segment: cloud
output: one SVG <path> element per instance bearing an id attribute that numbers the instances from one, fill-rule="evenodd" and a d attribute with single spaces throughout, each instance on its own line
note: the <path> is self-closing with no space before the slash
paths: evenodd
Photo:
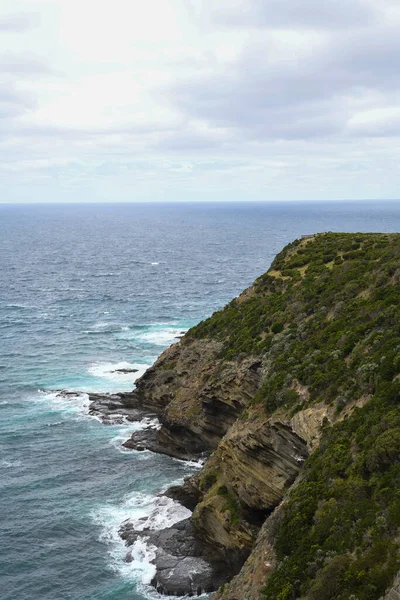
<path id="1" fill-rule="evenodd" d="M 4 55 L 0 55 L 0 74 L 5 73 L 14 75 L 39 75 L 43 74 L 48 75 L 55 75 L 54 71 L 39 57 L 19 55 L 6 54 Z"/>
<path id="2" fill-rule="evenodd" d="M 241 28 L 245 27 L 266 28 L 304 28 L 308 29 L 321 28 L 330 30 L 341 28 L 347 29 L 352 26 L 358 26 L 374 23 L 380 14 L 373 4 L 362 0 L 255 0 L 251 1 L 245 0 L 218 0 L 210 10 L 212 19 L 218 26 Z M 201 13 L 205 8 L 205 3 L 194 0 L 193 5 Z"/>
<path id="3" fill-rule="evenodd" d="M 352 32 L 346 31 L 311 40 L 309 46 L 305 51 L 301 38 L 285 36 L 283 41 L 277 37 L 268 37 L 249 42 L 238 57 L 223 69 L 210 70 L 171 84 L 166 91 L 173 105 L 178 106 L 188 117 L 205 121 L 211 127 L 231 127 L 244 136 L 259 140 L 272 139 L 315 138 L 354 132 L 354 128 L 347 128 L 347 122 L 352 118 L 363 103 L 375 100 L 381 102 L 400 91 L 400 75 L 393 57 L 400 54 L 400 29 L 387 26 Z M 387 129 L 382 128 L 382 135 L 387 135 Z"/>
<path id="4" fill-rule="evenodd" d="M 353 134 L 358 136 L 379 137 L 385 136 L 392 137 L 398 137 L 400 134 L 400 106 L 393 106 L 373 109 L 365 111 L 361 111 L 351 118 L 348 124 L 350 130 Z"/>
<path id="5" fill-rule="evenodd" d="M 400 133 L 400 77 L 395 59 L 400 53 L 400 7 L 397 0 L 324 0 L 171 0 L 161 7 L 159 0 L 148 0 L 145 6 L 137 0 L 114 0 L 113 5 L 89 0 L 19 0 L 20 15 L 15 14 L 15 0 L 3 0 L 0 10 L 0 154 L 1 173 L 0 198 L 10 196 L 12 190 L 40 186 L 40 197 L 66 198 L 65 188 L 85 189 L 85 198 L 105 197 L 107 188 L 115 199 L 129 199 L 133 188 L 144 199 L 184 198 L 190 190 L 190 198 L 265 199 L 304 197 L 354 197 L 384 190 L 387 196 L 400 185 L 397 163 L 398 137 Z M 371 185 L 366 188 L 366 173 Z"/>
<path id="6" fill-rule="evenodd" d="M 12 14 L 0 16 L 0 33 L 15 33 L 24 32 L 36 26 L 38 22 L 37 18 L 34 14 L 30 13 L 20 13 L 18 14 Z"/>
<path id="7" fill-rule="evenodd" d="M 31 109 L 34 105 L 31 95 L 16 88 L 16 86 L 11 82 L 6 80 L 2 82 L 0 80 L 0 129 L 4 136 L 11 132 L 10 131 L 13 125 L 13 119 L 22 115 Z"/>

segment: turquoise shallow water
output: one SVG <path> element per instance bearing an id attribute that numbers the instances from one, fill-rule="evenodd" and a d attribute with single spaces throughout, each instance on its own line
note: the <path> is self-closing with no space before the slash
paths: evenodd
<path id="1" fill-rule="evenodd" d="M 116 531 L 125 518 L 147 518 L 157 528 L 185 515 L 156 497 L 161 490 L 197 468 L 165 457 L 122 450 L 120 444 L 137 425 L 105 426 L 85 414 L 86 399 L 57 401 L 51 390 L 62 388 L 86 391 L 131 390 L 132 376 L 113 373 L 116 368 L 133 365 L 141 373 L 180 333 L 227 302 L 267 269 L 274 255 L 284 244 L 302 234 L 318 231 L 400 231 L 399 203 L 361 204 L 290 204 L 142 205 L 0 206 L 0 597 L 4 600 L 141 600 L 152 595 L 145 583 L 151 576 L 151 549 L 138 545 L 132 564 L 124 562 L 125 551 Z"/>

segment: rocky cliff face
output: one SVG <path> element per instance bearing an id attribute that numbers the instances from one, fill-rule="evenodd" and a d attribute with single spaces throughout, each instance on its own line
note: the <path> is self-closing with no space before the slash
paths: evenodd
<path id="1" fill-rule="evenodd" d="M 140 406 L 156 412 L 159 416 L 162 426 L 156 437 L 147 444 L 140 438 L 140 442 L 150 449 L 162 452 L 178 458 L 191 458 L 214 450 L 219 442 L 247 405 L 259 387 L 261 360 L 251 357 L 239 362 L 221 360 L 218 357 L 222 344 L 214 340 L 182 340 L 165 351 L 155 363 L 138 382 L 131 401 L 134 406 Z M 134 448 L 139 436 L 134 434 L 128 445 Z"/>
<path id="2" fill-rule="evenodd" d="M 280 502 L 297 477 L 310 450 L 319 438 L 322 422 L 327 413 L 325 405 L 304 411 L 291 418 L 283 411 L 274 418 L 266 417 L 264 412 L 249 406 L 260 387 L 265 367 L 263 360 L 252 355 L 229 361 L 219 358 L 221 344 L 214 340 L 190 340 L 178 342 L 163 353 L 155 364 L 138 382 L 136 390 L 128 397 L 131 406 L 153 411 L 158 415 L 162 425 L 160 430 L 134 433 L 126 445 L 133 448 L 140 447 L 182 458 L 192 458 L 204 454 L 209 457 L 201 471 L 185 482 L 183 488 L 172 488 L 167 494 L 178 500 L 194 511 L 191 520 L 194 532 L 217 561 L 225 561 L 232 575 L 238 573 L 254 547 L 250 570 L 254 570 L 254 557 L 263 556 L 263 561 L 257 567 L 258 577 L 252 577 L 251 590 L 258 585 L 258 581 L 268 569 L 264 564 L 272 561 L 272 546 L 265 561 L 265 536 L 257 537 L 262 524 Z M 246 571 L 238 575 L 239 582 Z"/>
<path id="3" fill-rule="evenodd" d="M 124 401 L 130 408 L 154 411 L 160 419 L 161 429 L 137 433 L 125 444 L 129 447 L 162 452 L 178 458 L 207 457 L 204 467 L 181 487 L 171 489 L 166 493 L 192 510 L 191 531 L 217 564 L 227 564 L 234 579 L 213 596 L 213 600 L 258 600 L 263 586 L 282 564 L 284 552 L 296 554 L 288 541 L 281 542 L 292 508 L 285 509 L 294 490 L 308 484 L 304 467 L 336 424 L 350 422 L 350 417 L 366 407 L 383 380 L 387 399 L 397 397 L 396 381 L 400 375 L 400 337 L 396 317 L 400 277 L 396 266 L 400 250 L 400 236 L 324 234 L 290 244 L 275 260 L 270 271 L 223 310 L 195 328 L 165 352 L 137 383 L 136 390 Z M 295 566 L 283 582 L 274 584 L 279 592 L 265 592 L 267 598 L 328 600 L 338 597 L 337 591 L 324 591 L 324 576 L 335 553 L 343 553 L 341 568 L 367 552 L 350 530 L 345 553 L 338 541 L 332 541 L 330 551 L 317 536 L 314 555 L 300 570 L 301 558 L 290 558 Z M 312 483 L 314 510 L 299 530 L 312 537 L 323 519 L 330 523 L 322 508 L 335 491 L 329 489 L 330 482 L 350 481 L 349 488 L 362 484 L 351 482 L 351 462 L 361 466 L 359 478 L 366 478 L 365 486 L 369 485 L 369 472 L 363 462 L 387 460 L 363 458 L 357 420 L 349 428 L 340 449 L 326 465 L 319 459 L 327 473 L 327 482 L 321 481 L 315 490 Z M 377 595 L 359 595 L 363 599 L 374 600 L 396 568 L 388 560 L 382 567 L 386 572 L 375 585 Z M 383 496 L 370 510 L 378 515 L 388 515 Z M 349 522 L 357 520 L 351 503 L 341 510 L 350 511 Z M 378 417 L 373 429 L 377 436 L 387 426 L 380 424 Z M 394 521 L 388 525 L 387 539 L 393 539 Z M 336 528 L 331 524 L 324 535 L 334 537 Z M 396 456 L 391 446 L 381 452 L 385 455 Z M 335 505 L 340 516 L 341 490 Z M 349 470 L 345 472 L 344 462 L 348 452 Z M 397 417 L 393 417 L 390 427 L 395 426 Z"/>

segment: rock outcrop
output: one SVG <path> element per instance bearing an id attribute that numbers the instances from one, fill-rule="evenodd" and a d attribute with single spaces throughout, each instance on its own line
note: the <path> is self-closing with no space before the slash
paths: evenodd
<path id="1" fill-rule="evenodd" d="M 270 270 L 222 310 L 200 324 L 162 354 L 153 366 L 136 383 L 136 389 L 121 400 L 127 410 L 155 412 L 162 427 L 134 433 L 124 445 L 137 450 L 150 450 L 183 459 L 206 458 L 202 471 L 165 493 L 193 511 L 191 519 L 161 532 L 149 534 L 149 540 L 157 547 L 155 587 L 164 594 L 209 592 L 223 584 L 212 600 L 260 600 L 262 585 L 270 586 L 267 599 L 305 597 L 334 600 L 336 591 L 325 592 L 324 583 L 331 568 L 338 579 L 347 567 L 350 575 L 334 585 L 346 585 L 352 572 L 349 565 L 358 560 L 365 580 L 374 570 L 362 567 L 361 557 L 368 561 L 368 546 L 375 534 L 398 549 L 393 497 L 386 491 L 383 471 L 394 462 L 400 433 L 391 405 L 400 398 L 400 372 L 398 315 L 400 235 L 325 234 L 305 238 L 288 245 L 275 259 Z M 306 534 L 312 538 L 322 517 L 328 533 L 317 539 L 310 560 L 304 565 L 287 538 L 283 547 L 294 555 L 294 568 L 284 577 L 278 574 L 287 557 L 275 542 L 293 496 L 301 507 L 303 489 L 308 508 L 307 465 L 314 465 L 318 456 L 328 480 L 310 483 L 314 502 L 306 523 L 298 524 L 296 504 L 292 523 L 299 540 Z M 345 550 L 336 538 L 342 500 L 341 485 L 350 498 L 345 508 L 350 516 L 345 523 L 358 523 L 357 503 L 352 496 L 370 485 L 379 500 L 368 508 L 373 515 L 361 535 L 348 528 Z M 386 560 L 382 547 L 373 560 L 381 560 L 382 577 L 370 578 L 368 590 L 376 589 L 375 599 L 388 587 L 386 598 L 395 599 L 399 585 L 389 586 L 398 567 L 391 553 Z M 379 442 L 378 449 L 362 448 L 361 425 L 356 416 L 375 398 L 378 404 L 372 433 Z M 329 440 L 339 448 L 325 464 L 320 454 L 330 450 Z M 328 535 L 332 535 L 334 551 L 324 545 Z M 328 434 L 337 430 L 340 443 Z M 293 529 L 287 528 L 285 535 L 291 539 Z M 357 590 L 360 578 L 350 584 Z M 336 515 L 332 525 L 329 510 Z M 370 502 L 370 491 L 362 500 Z M 357 478 L 350 468 L 359 469 Z"/>
<path id="2" fill-rule="evenodd" d="M 215 450 L 220 440 L 236 420 L 258 389 L 260 378 L 261 360 L 254 358 L 247 358 L 241 362 L 225 361 L 217 358 L 222 344 L 213 340 L 182 340 L 165 351 L 156 362 L 137 382 L 131 401 L 135 406 L 157 412 L 162 426 L 158 432 L 156 440 L 152 437 L 147 445 L 142 435 L 133 435 L 127 446 L 135 449 L 137 443 L 150 449 L 183 459 L 197 457 Z"/>
<path id="3" fill-rule="evenodd" d="M 132 546 L 139 538 L 144 539 L 149 546 L 156 549 L 153 561 L 156 571 L 152 584 L 160 594 L 180 596 L 189 595 L 198 595 L 211 592 L 231 579 L 232 573 L 230 568 L 212 548 L 205 546 L 196 534 L 191 519 L 185 519 L 170 527 L 157 531 L 145 529 L 137 532 L 129 522 L 124 523 L 120 531 L 120 535 L 125 541 L 128 548 L 125 560 L 129 563 L 132 559 Z"/>

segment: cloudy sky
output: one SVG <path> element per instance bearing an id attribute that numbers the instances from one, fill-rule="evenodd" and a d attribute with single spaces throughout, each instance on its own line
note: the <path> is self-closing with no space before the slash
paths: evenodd
<path id="1" fill-rule="evenodd" d="M 181 0 L 2 0 L 0 4 L 0 202 L 267 200 L 366 199 L 394 199 L 400 197 L 400 0 Z"/>

